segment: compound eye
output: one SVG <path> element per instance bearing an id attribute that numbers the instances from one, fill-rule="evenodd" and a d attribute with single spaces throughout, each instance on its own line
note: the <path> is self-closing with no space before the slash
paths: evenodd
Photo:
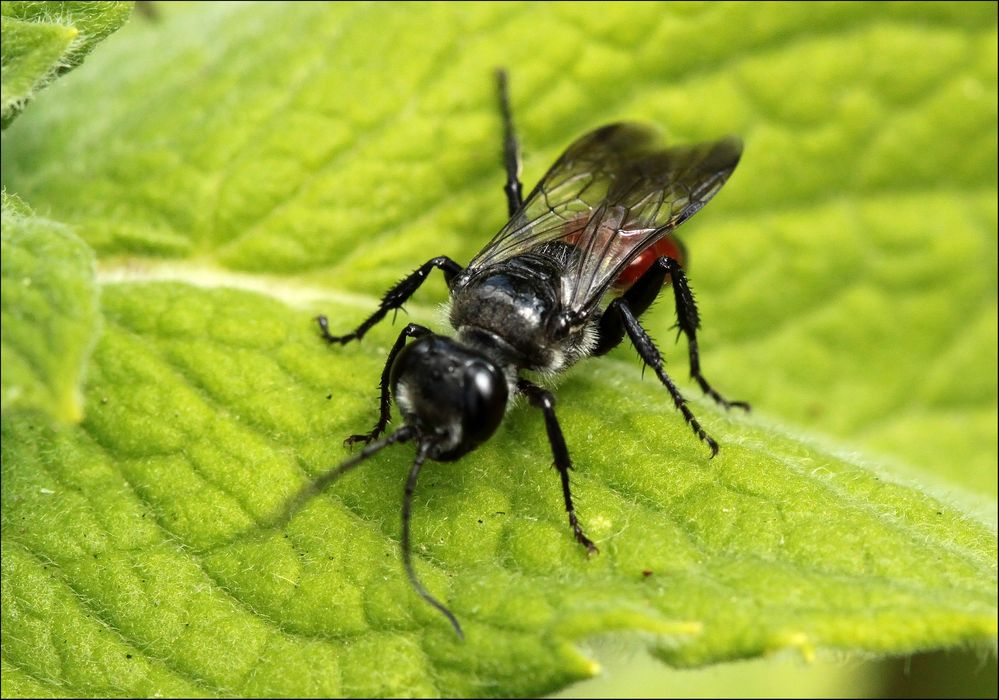
<path id="1" fill-rule="evenodd" d="M 508 397 L 508 390 L 505 378 L 497 369 L 483 362 L 475 362 L 468 366 L 465 373 L 463 424 L 465 434 L 468 439 L 477 443 L 487 440 L 495 431 L 503 417 Z"/>

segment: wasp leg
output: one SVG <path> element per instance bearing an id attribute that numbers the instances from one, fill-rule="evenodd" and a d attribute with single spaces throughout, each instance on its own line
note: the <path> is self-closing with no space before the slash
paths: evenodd
<path id="1" fill-rule="evenodd" d="M 577 519 L 572 500 L 569 481 L 569 470 L 573 468 L 565 440 L 554 410 L 555 400 L 551 393 L 522 378 L 518 383 L 518 391 L 527 397 L 532 405 L 541 409 L 544 414 L 549 442 L 553 453 L 554 465 L 560 474 L 566 511 L 576 540 L 586 548 L 589 554 L 598 553 L 597 547 L 585 534 Z"/>
<path id="2" fill-rule="evenodd" d="M 661 355 L 651 338 L 640 324 L 623 298 L 619 298 L 609 305 L 608 311 L 614 310 L 619 316 L 626 332 L 644 362 L 653 368 L 660 380 L 669 392 L 676 407 L 681 413 L 696 435 L 710 447 L 713 457 L 718 453 L 718 443 L 706 433 L 686 404 L 686 401 L 665 371 Z"/>
<path id="3" fill-rule="evenodd" d="M 695 301 L 682 268 L 676 260 L 665 256 L 658 259 L 651 269 L 661 270 L 670 276 L 674 293 L 678 329 L 687 337 L 690 371 L 691 376 L 706 394 L 726 409 L 737 407 L 748 411 L 750 407 L 748 403 L 741 401 L 730 401 L 726 399 L 715 390 L 701 373 L 696 332 L 701 325 Z"/>
<path id="4" fill-rule="evenodd" d="M 750 410 L 749 404 L 742 401 L 729 401 L 716 391 L 701 373 L 696 333 L 700 326 L 699 315 L 694 298 L 681 265 L 675 260 L 665 256 L 658 259 L 633 285 L 622 297 L 636 319 L 640 317 L 649 307 L 659 294 L 667 279 L 671 280 L 674 293 L 678 330 L 687 337 L 690 369 L 691 376 L 708 396 L 727 409 L 734 407 Z M 598 356 L 607 353 L 621 342 L 625 333 L 623 322 L 619 314 L 609 306 L 600 320 L 598 344 L 593 354 Z"/>
<path id="5" fill-rule="evenodd" d="M 429 328 L 416 324 L 408 324 L 401 333 L 389 353 L 382 373 L 380 385 L 380 414 L 378 422 L 369 433 L 352 435 L 344 440 L 344 444 L 348 446 L 361 442 L 367 444 L 375 440 L 385 430 L 390 418 L 391 399 L 390 394 L 390 379 L 391 369 L 397 356 L 404 346 L 409 338 L 418 338 L 433 333 Z"/>
<path id="6" fill-rule="evenodd" d="M 640 317 L 648 309 L 658 296 L 666 281 L 668 272 L 658 264 L 654 264 L 621 296 L 635 317 Z M 608 306 L 601 318 L 598 333 L 598 343 L 593 353 L 596 356 L 603 355 L 621 343 L 625 335 L 624 325 L 618 312 Z"/>
<path id="7" fill-rule="evenodd" d="M 519 179 L 521 168 L 519 153 L 519 146 L 514 129 L 508 91 L 508 77 L 505 69 L 498 69 L 496 73 L 500 106 L 503 121 L 504 133 L 503 147 L 504 163 L 507 179 L 504 189 L 508 206 L 508 214 L 511 218 L 522 205 L 522 184 Z"/>
<path id="8" fill-rule="evenodd" d="M 345 344 L 353 340 L 360 340 L 370 328 L 383 319 L 388 311 L 400 308 L 416 291 L 426 279 L 432 269 L 436 267 L 442 271 L 449 286 L 454 278 L 463 268 L 456 262 L 445 256 L 440 256 L 428 261 L 398 283 L 383 296 L 378 309 L 353 332 L 342 336 L 332 336 L 329 331 L 327 318 L 322 315 L 316 317 L 323 338 L 330 344 L 336 343 Z"/>

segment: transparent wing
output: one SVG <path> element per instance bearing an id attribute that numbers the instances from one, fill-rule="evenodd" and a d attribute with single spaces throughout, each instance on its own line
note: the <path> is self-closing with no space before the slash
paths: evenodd
<path id="1" fill-rule="evenodd" d="M 634 258 L 700 209 L 720 189 L 739 161 L 742 142 L 734 138 L 703 144 L 666 148 L 661 145 L 654 130 L 641 124 L 621 123 L 606 126 L 582 136 L 565 151 L 525 200 L 521 208 L 469 265 L 470 269 L 486 267 L 530 251 L 543 253 L 556 250 L 546 244 L 561 242 L 572 245 L 574 253 L 567 262 L 562 294 L 567 312 L 582 315 L 596 304 L 622 271 Z"/>

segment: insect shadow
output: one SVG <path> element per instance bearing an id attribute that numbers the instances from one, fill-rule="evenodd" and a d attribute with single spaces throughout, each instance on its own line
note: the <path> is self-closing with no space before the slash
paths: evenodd
<path id="1" fill-rule="evenodd" d="M 735 137 L 693 145 L 664 147 L 652 127 L 633 123 L 614 123 L 589 132 L 572 143 L 525 198 L 519 176 L 521 166 L 508 93 L 506 71 L 496 71 L 503 128 L 503 155 L 508 222 L 465 268 L 444 255 L 430 259 L 387 291 L 375 312 L 348 335 L 332 335 L 326 316 L 316 317 L 323 340 L 332 345 L 358 341 L 387 314 L 402 307 L 435 268 L 442 271 L 450 291 L 450 321 L 456 336 L 442 336 L 419 324 L 407 324 L 391 348 L 381 375 L 379 417 L 372 431 L 348 436 L 345 445 L 366 444 L 362 450 L 303 489 L 287 510 L 288 518 L 307 500 L 387 446 L 413 441 L 417 451 L 403 490 L 401 550 L 404 566 L 414 590 L 447 618 L 460 638 L 464 636 L 456 616 L 423 586 L 412 564 L 410 523 L 413 497 L 425 461 L 455 461 L 491 438 L 501 422 L 513 396 L 520 395 L 542 412 L 574 539 L 593 555 L 598 549 L 584 531 L 574 510 L 569 477 L 572 461 L 556 414 L 554 394 L 521 375 L 526 371 L 555 376 L 584 357 L 604 355 L 628 337 L 646 366 L 651 367 L 688 425 L 715 456 L 719 445 L 701 426 L 666 370 L 658 348 L 638 320 L 667 284 L 673 288 L 678 332 L 687 338 L 691 376 L 706 394 L 725 408 L 750 409 L 745 402 L 727 400 L 710 385 L 701 372 L 697 340 L 700 317 L 683 269 L 684 251 L 671 232 L 701 209 L 720 189 L 738 164 L 743 144 Z M 393 397 L 403 420 L 401 427 L 385 436 Z"/>

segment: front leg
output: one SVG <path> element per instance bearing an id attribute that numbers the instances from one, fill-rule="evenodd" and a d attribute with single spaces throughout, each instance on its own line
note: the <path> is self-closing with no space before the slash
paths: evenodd
<path id="1" fill-rule="evenodd" d="M 389 353 L 382 373 L 380 387 L 380 415 L 377 424 L 369 433 L 352 435 L 345 439 L 344 444 L 349 446 L 359 442 L 369 443 L 376 439 L 385 429 L 390 419 L 391 398 L 390 393 L 390 377 L 392 365 L 409 338 L 418 338 L 431 334 L 432 330 L 417 324 L 408 324 L 401 333 Z"/>
<path id="2" fill-rule="evenodd" d="M 458 263 L 445 256 L 440 256 L 428 261 L 398 283 L 387 292 L 382 299 L 378 309 L 353 332 L 342 336 L 334 336 L 329 331 L 327 318 L 321 315 L 316 318 L 323 338 L 330 344 L 336 343 L 345 344 L 353 340 L 360 340 L 369 329 L 385 317 L 388 311 L 400 308 L 416 291 L 426 279 L 432 269 L 436 267 L 442 270 L 449 285 L 463 269 Z"/>
<path id="3" fill-rule="evenodd" d="M 717 442 L 705 432 L 686 404 L 686 401 L 664 369 L 664 364 L 660 353 L 651 338 L 640 324 L 623 298 L 619 298 L 612 302 L 606 311 L 618 314 L 624 326 L 624 329 L 644 362 L 653 369 L 670 394 L 676 407 L 681 413 L 696 435 L 710 447 L 713 458 L 717 453 L 719 448 Z"/>
<path id="4" fill-rule="evenodd" d="M 572 467 L 568 449 L 554 410 L 555 400 L 551 393 L 522 378 L 518 383 L 518 391 L 527 397 L 532 405 L 541 409 L 544 414 L 547 432 L 554 459 L 554 464 L 560 475 L 566 511 L 576 540 L 586 548 L 589 554 L 596 554 L 598 550 L 594 543 L 585 535 L 577 519 L 572 502 L 569 480 L 569 471 Z"/>

